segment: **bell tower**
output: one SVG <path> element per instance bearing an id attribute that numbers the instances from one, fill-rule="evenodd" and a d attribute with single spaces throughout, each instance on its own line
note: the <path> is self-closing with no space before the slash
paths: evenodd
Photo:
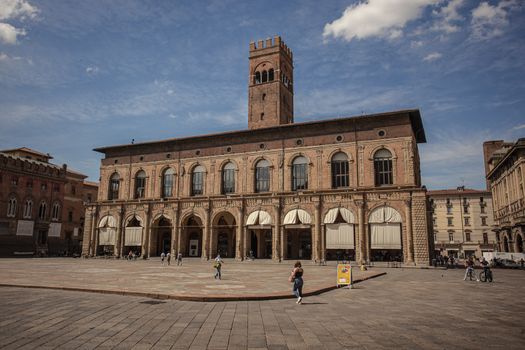
<path id="1" fill-rule="evenodd" d="M 293 123 L 293 57 L 292 52 L 281 39 L 280 36 L 275 36 L 273 39 L 269 38 L 264 41 L 260 39 L 257 43 L 253 42 L 250 43 L 249 57 L 249 90 L 248 113 L 248 123 L 249 129 L 255 129 L 275 126 Z"/>

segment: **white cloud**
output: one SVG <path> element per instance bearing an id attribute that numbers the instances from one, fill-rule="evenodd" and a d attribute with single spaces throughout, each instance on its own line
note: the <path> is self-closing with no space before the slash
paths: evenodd
<path id="1" fill-rule="evenodd" d="M 0 43 L 11 44 L 16 44 L 17 42 L 18 36 L 22 36 L 27 34 L 26 33 L 24 29 L 19 29 L 7 23 L 0 23 Z"/>
<path id="2" fill-rule="evenodd" d="M 430 5 L 434 5 L 442 0 L 369 0 L 347 7 L 340 18 L 324 26 L 323 38 L 331 37 L 338 38 L 340 37 L 347 41 L 355 39 L 363 39 L 371 37 L 389 38 L 391 39 L 401 37 L 402 31 L 408 21 L 414 20 L 420 17 L 424 8 Z"/>
<path id="3" fill-rule="evenodd" d="M 412 41 L 410 45 L 412 49 L 413 48 L 418 48 L 423 46 L 424 45 L 423 41 Z"/>
<path id="4" fill-rule="evenodd" d="M 88 66 L 86 69 L 86 73 L 89 75 L 94 75 L 98 73 L 99 72 L 99 68 L 96 66 Z"/>
<path id="5" fill-rule="evenodd" d="M 16 56 L 9 56 L 8 54 L 1 52 L 0 53 L 0 61 L 18 61 L 23 59 L 22 57 Z"/>
<path id="6" fill-rule="evenodd" d="M 509 24 L 508 15 L 509 13 L 519 7 L 516 0 L 501 0 L 497 5 L 493 6 L 487 2 L 483 2 L 472 11 L 472 21 L 471 19 L 472 35 L 473 39 L 482 40 L 490 39 L 502 35 L 506 26 Z"/>
<path id="7" fill-rule="evenodd" d="M 442 54 L 438 52 L 434 52 L 429 54 L 423 58 L 423 61 L 431 62 L 441 58 L 442 56 Z"/>
<path id="8" fill-rule="evenodd" d="M 458 9 L 464 5 L 465 0 L 451 0 L 447 5 L 442 7 L 438 10 L 434 10 L 433 13 L 441 19 L 435 23 L 432 28 L 433 30 L 440 31 L 447 33 L 451 33 L 459 31 L 460 27 L 454 23 L 465 19 L 459 14 Z"/>
<path id="9" fill-rule="evenodd" d="M 0 0 L 0 20 L 4 21 L 6 20 L 17 19 L 24 20 L 28 18 L 32 19 L 36 17 L 38 9 L 24 0 Z M 24 28 L 17 28 L 8 23 L 0 22 L 0 43 L 11 44 L 16 44 L 19 36 L 23 36 L 27 34 Z"/>
<path id="10" fill-rule="evenodd" d="M 39 11 L 38 9 L 24 0 L 0 0 L 0 20 L 6 20 L 18 18 L 23 20 L 27 18 L 35 18 Z"/>
<path id="11" fill-rule="evenodd" d="M 513 130 L 518 130 L 525 129 L 525 124 L 521 124 L 523 125 L 518 125 L 514 127 L 513 126 Z"/>

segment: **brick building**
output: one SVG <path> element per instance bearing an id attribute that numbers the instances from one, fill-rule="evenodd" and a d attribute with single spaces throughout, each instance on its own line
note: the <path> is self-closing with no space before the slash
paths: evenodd
<path id="1" fill-rule="evenodd" d="M 461 258 L 472 256 L 481 257 L 483 252 L 492 252 L 497 250 L 496 234 L 492 231 L 493 225 L 493 213 L 491 192 L 483 190 L 466 189 L 462 186 L 456 189 L 438 190 L 428 191 L 432 215 L 433 236 L 436 253 Z"/>
<path id="2" fill-rule="evenodd" d="M 81 242 L 83 234 L 85 203 L 91 201 L 96 201 L 99 185 L 85 181 L 86 176 L 68 169 L 66 165 L 58 166 L 50 163 L 52 156 L 27 148 L 19 148 L 11 150 L 0 151 L 0 256 L 31 255 L 36 254 L 40 255 L 79 254 L 81 250 Z"/>
<path id="3" fill-rule="evenodd" d="M 100 170 L 99 200 L 88 207 L 83 251 L 85 255 L 109 254 L 122 257 L 132 249 L 146 257 L 168 252 L 209 259 L 217 254 L 242 260 L 251 255 L 257 258 L 321 260 L 347 256 L 356 261 L 385 260 L 401 260 L 408 264 L 428 265 L 432 242 L 429 238 L 426 192 L 421 183 L 418 144 L 426 141 L 419 110 L 411 110 L 294 124 L 293 103 L 293 54 L 279 37 L 249 44 L 249 73 L 248 130 L 99 148 L 95 150 L 104 154 Z"/>
<path id="4" fill-rule="evenodd" d="M 525 238 L 525 198 L 524 191 L 525 183 L 524 179 L 525 165 L 525 138 L 520 138 L 517 142 L 513 143 L 505 142 L 500 140 L 496 141 L 488 141 L 483 143 L 487 184 L 492 192 L 494 209 L 495 230 L 498 243 L 498 250 L 501 252 L 509 252 L 524 253 L 524 247 L 523 241 Z"/>

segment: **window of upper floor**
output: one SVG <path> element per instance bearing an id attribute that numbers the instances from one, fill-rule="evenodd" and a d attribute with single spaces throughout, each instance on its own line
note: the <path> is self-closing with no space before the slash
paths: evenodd
<path id="1" fill-rule="evenodd" d="M 17 200 L 15 197 L 11 197 L 8 201 L 7 212 L 7 217 L 15 217 L 17 212 Z"/>
<path id="2" fill-rule="evenodd" d="M 376 151 L 373 158 L 374 160 L 374 170 L 375 182 L 376 186 L 393 185 L 393 174 L 392 155 L 390 151 L 384 148 Z"/>
<path id="3" fill-rule="evenodd" d="M 270 189 L 270 165 L 268 161 L 264 159 L 258 161 L 255 167 L 255 192 L 257 193 L 264 192 L 268 192 Z"/>
<path id="4" fill-rule="evenodd" d="M 115 200 L 119 198 L 120 177 L 118 173 L 113 173 L 110 178 L 109 182 L 108 197 L 109 200 Z"/>
<path id="5" fill-rule="evenodd" d="M 308 160 L 303 156 L 298 156 L 293 160 L 292 167 L 292 183 L 291 185 L 292 191 L 303 190 L 308 189 Z"/>
<path id="6" fill-rule="evenodd" d="M 234 163 L 230 162 L 228 162 L 223 166 L 222 171 L 222 194 L 228 194 L 235 193 L 235 176 L 236 168 Z"/>
<path id="7" fill-rule="evenodd" d="M 338 152 L 332 156 L 331 162 L 332 184 L 332 188 L 340 188 L 349 187 L 349 165 L 348 156 L 342 152 Z"/>
<path id="8" fill-rule="evenodd" d="M 145 171 L 141 170 L 140 169 L 135 176 L 135 198 L 138 199 L 143 198 L 145 197 L 146 183 L 146 175 Z"/>
<path id="9" fill-rule="evenodd" d="M 162 197 L 164 198 L 173 197 L 174 179 L 175 171 L 171 168 L 167 168 L 163 173 L 162 178 Z"/>
<path id="10" fill-rule="evenodd" d="M 202 165 L 198 165 L 193 169 L 191 177 L 191 195 L 194 196 L 199 195 L 203 195 L 204 193 L 204 181 L 205 169 Z"/>

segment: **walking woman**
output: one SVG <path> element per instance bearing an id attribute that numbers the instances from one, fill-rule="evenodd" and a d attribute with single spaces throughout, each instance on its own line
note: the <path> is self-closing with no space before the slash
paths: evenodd
<path id="1" fill-rule="evenodd" d="M 292 270 L 291 275 L 289 279 L 293 284 L 293 293 L 297 298 L 296 304 L 301 304 L 302 302 L 302 296 L 303 280 L 302 275 L 303 277 L 303 270 L 299 261 L 297 261 L 294 265 L 294 269 Z"/>
<path id="2" fill-rule="evenodd" d="M 216 270 L 216 272 L 214 278 L 217 279 L 217 278 L 221 279 L 221 269 L 223 261 L 220 256 L 220 254 L 219 253 L 215 259 L 214 263 L 214 267 Z"/>

